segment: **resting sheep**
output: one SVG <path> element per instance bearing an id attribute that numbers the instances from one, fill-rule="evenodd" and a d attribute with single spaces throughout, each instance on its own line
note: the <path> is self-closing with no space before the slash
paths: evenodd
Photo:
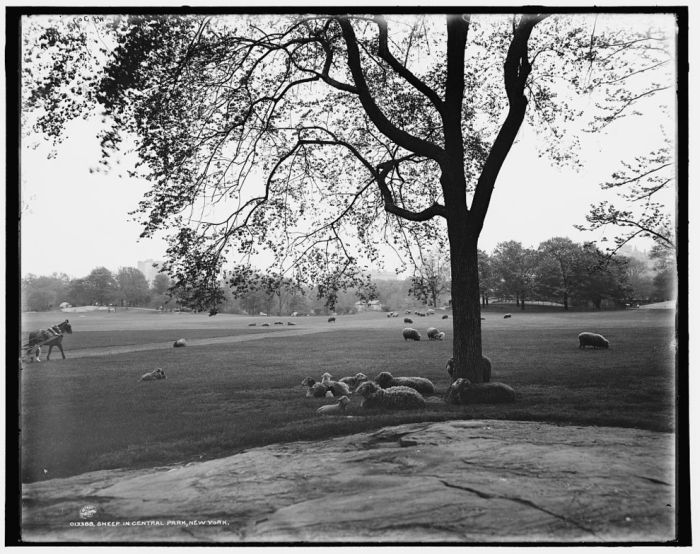
<path id="1" fill-rule="evenodd" d="M 301 384 L 307 388 L 307 392 L 306 397 L 323 397 L 326 395 L 327 389 L 323 384 L 315 382 L 314 378 L 308 377 L 301 381 Z"/>
<path id="2" fill-rule="evenodd" d="M 414 321 L 410 318 L 405 317 L 403 321 L 405 322 L 403 323 L 412 324 L 413 322 Z"/>
<path id="3" fill-rule="evenodd" d="M 343 383 L 349 386 L 353 391 L 363 382 L 367 381 L 368 379 L 366 375 L 362 373 L 357 373 L 354 377 L 350 376 L 341 378 L 338 382 Z"/>
<path id="4" fill-rule="evenodd" d="M 578 335 L 580 349 L 585 349 L 586 346 L 590 346 L 595 349 L 600 348 L 609 348 L 609 341 L 605 338 L 602 335 L 590 332 L 583 332 Z"/>
<path id="5" fill-rule="evenodd" d="M 321 384 L 325 386 L 327 390 L 330 390 L 334 396 L 338 397 L 346 395 L 347 396 L 352 395 L 349 387 L 346 383 L 332 380 L 332 376 L 328 373 L 323 373 Z"/>
<path id="6" fill-rule="evenodd" d="M 269 323 L 264 323 L 263 322 L 262 327 L 268 327 L 270 326 Z"/>
<path id="7" fill-rule="evenodd" d="M 515 401 L 515 391 L 509 386 L 503 383 L 472 383 L 467 379 L 459 378 L 451 385 L 446 394 L 446 402 L 453 404 L 497 403 L 506 403 Z"/>
<path id="8" fill-rule="evenodd" d="M 412 328 L 404 328 L 403 331 L 403 338 L 407 341 L 410 339 L 416 341 L 420 341 L 420 335 L 417 330 L 416 330 Z"/>
<path id="9" fill-rule="evenodd" d="M 505 318 L 503 319 L 507 319 L 512 317 L 513 316 L 509 313 L 506 313 L 503 317 Z"/>
<path id="10" fill-rule="evenodd" d="M 492 369 L 492 364 L 490 359 L 486 356 L 482 356 L 483 372 L 483 380 L 485 383 L 490 382 Z M 450 358 L 447 362 L 446 367 L 448 373 L 453 382 L 455 380 L 454 369 L 454 358 Z"/>
<path id="11" fill-rule="evenodd" d="M 408 409 L 419 409 L 425 407 L 425 401 L 421 395 L 415 390 L 407 387 L 391 387 L 387 389 L 383 389 L 377 384 L 371 381 L 360 384 L 356 392 L 362 396 L 363 400 L 361 406 L 365 408 Z"/>
<path id="12" fill-rule="evenodd" d="M 185 347 L 186 345 L 186 341 L 184 338 L 180 338 L 174 342 L 173 347 Z"/>
<path id="13" fill-rule="evenodd" d="M 290 326 L 295 326 L 296 324 L 292 322 L 287 322 L 287 325 Z"/>
<path id="14" fill-rule="evenodd" d="M 166 379 L 166 376 L 164 372 L 161 368 L 158 368 L 145 374 L 140 378 L 140 381 L 152 381 L 157 380 Z"/>
<path id="15" fill-rule="evenodd" d="M 256 326 L 256 323 L 249 323 L 248 326 Z"/>
<path id="16" fill-rule="evenodd" d="M 391 387 L 403 386 L 411 388 L 424 395 L 430 395 L 435 393 L 435 388 L 432 382 L 426 378 L 418 377 L 394 377 L 388 372 L 382 372 L 376 377 L 375 381 L 377 385 L 384 389 Z"/>
<path id="17" fill-rule="evenodd" d="M 349 402 L 349 398 L 346 396 L 341 396 L 337 404 L 329 405 L 322 406 L 317 409 L 317 413 L 324 415 L 334 415 L 344 413 L 347 405 Z"/>

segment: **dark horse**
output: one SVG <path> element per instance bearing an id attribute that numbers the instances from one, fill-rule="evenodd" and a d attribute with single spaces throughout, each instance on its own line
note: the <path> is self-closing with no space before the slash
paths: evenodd
<path id="1" fill-rule="evenodd" d="M 32 361 L 39 362 L 40 346 L 48 345 L 49 349 L 46 359 L 49 360 L 51 351 L 54 346 L 58 347 L 64 360 L 66 358 L 62 347 L 63 333 L 72 334 L 72 328 L 68 320 L 66 320 L 48 329 L 42 329 L 33 331 L 29 333 L 28 341 L 24 346 L 28 355 L 32 358 Z"/>

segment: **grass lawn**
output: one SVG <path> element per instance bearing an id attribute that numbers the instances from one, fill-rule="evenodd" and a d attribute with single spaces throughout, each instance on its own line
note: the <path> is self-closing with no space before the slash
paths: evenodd
<path id="1" fill-rule="evenodd" d="M 401 413 L 368 412 L 359 407 L 359 398 L 353 398 L 347 411 L 351 418 L 317 416 L 315 409 L 331 400 L 305 398 L 300 382 L 306 376 L 318 377 L 327 370 L 337 378 L 361 371 L 372 377 L 385 369 L 397 375 L 420 375 L 430 378 L 442 393 L 449 383 L 444 364 L 451 354 L 451 342 L 403 342 L 399 331 L 404 325 L 379 314 L 345 322 L 340 317 L 336 331 L 295 337 L 282 337 L 241 343 L 146 351 L 92 358 L 69 359 L 31 364 L 22 373 L 22 481 L 27 482 L 109 468 L 151 466 L 220 457 L 251 447 L 278 442 L 321 439 L 405 422 L 462 418 L 490 418 L 544 421 L 564 424 L 625 426 L 664 431 L 674 430 L 675 377 L 670 343 L 673 337 L 672 319 L 667 313 L 616 312 L 599 314 L 514 314 L 513 319 L 489 318 L 483 323 L 484 351 L 493 361 L 493 380 L 510 384 L 519 394 L 514 404 L 453 407 L 436 400 L 426 410 Z M 582 329 L 601 332 L 611 340 L 611 350 L 579 350 L 576 336 Z M 166 381 L 138 382 L 140 375 L 161 366 L 167 373 Z M 86 330 L 66 338 L 65 343 L 97 345 L 99 335 L 88 339 Z M 142 331 L 114 331 L 115 341 L 137 340 Z M 195 330 L 151 329 L 150 333 L 166 333 L 193 338 Z M 242 319 L 236 328 L 225 329 L 226 333 L 253 332 Z M 221 336 L 220 322 L 202 336 Z M 447 319 L 438 325 L 451 334 Z M 423 327 L 436 323 L 425 318 Z M 142 342 L 158 342 L 151 337 Z"/>

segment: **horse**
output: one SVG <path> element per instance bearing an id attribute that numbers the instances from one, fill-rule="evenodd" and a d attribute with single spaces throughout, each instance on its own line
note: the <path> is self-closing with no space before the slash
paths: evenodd
<path id="1" fill-rule="evenodd" d="M 72 328 L 67 318 L 66 320 L 45 330 L 41 329 L 30 332 L 28 340 L 24 347 L 28 355 L 34 361 L 39 362 L 40 351 L 40 347 L 46 345 L 50 347 L 46 357 L 47 361 L 50 359 L 50 354 L 54 346 L 58 347 L 64 360 L 66 358 L 63 350 L 62 343 L 64 333 L 72 334 Z"/>

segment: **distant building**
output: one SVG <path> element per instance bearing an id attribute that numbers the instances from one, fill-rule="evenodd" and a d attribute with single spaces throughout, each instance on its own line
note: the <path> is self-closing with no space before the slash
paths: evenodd
<path id="1" fill-rule="evenodd" d="M 149 260 L 141 261 L 137 262 L 137 267 L 144 275 L 150 286 L 154 278 L 159 272 L 159 268 L 164 263 L 160 260 L 147 259 Z M 157 267 L 153 267 L 155 263 Z"/>
<path id="2" fill-rule="evenodd" d="M 382 305 L 379 300 L 372 300 L 368 302 L 360 301 L 355 302 L 355 307 L 358 312 L 367 311 L 381 311 Z"/>

